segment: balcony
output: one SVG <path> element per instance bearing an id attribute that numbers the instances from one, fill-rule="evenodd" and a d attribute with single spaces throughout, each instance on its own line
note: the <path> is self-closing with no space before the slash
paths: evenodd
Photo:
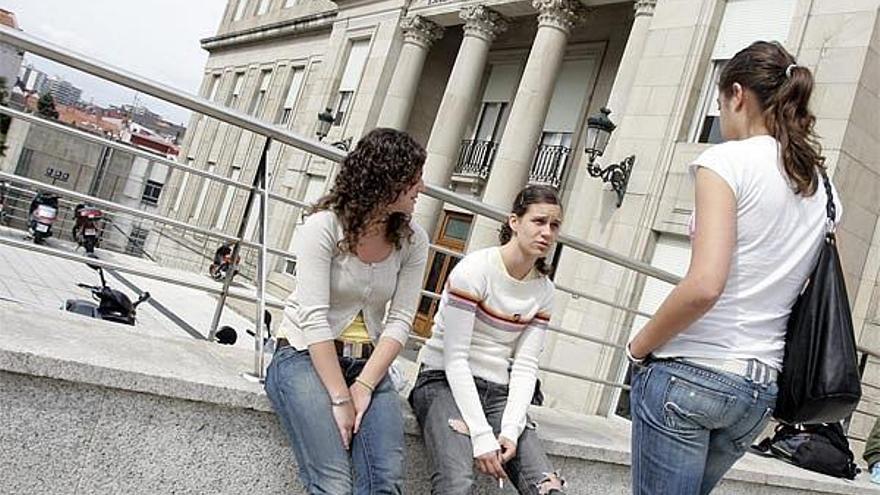
<path id="1" fill-rule="evenodd" d="M 541 184 L 559 188 L 572 150 L 568 147 L 560 145 L 542 145 L 538 146 L 534 162 L 529 173 L 529 184 Z"/>
<path id="2" fill-rule="evenodd" d="M 484 181 L 488 178 L 498 145 L 496 142 L 484 140 L 464 140 L 461 145 L 458 160 L 454 172 L 455 175 L 470 179 L 478 179 Z"/>

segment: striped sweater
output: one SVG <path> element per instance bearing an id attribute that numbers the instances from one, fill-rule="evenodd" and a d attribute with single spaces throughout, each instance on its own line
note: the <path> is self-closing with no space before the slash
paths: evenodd
<path id="1" fill-rule="evenodd" d="M 539 357 L 544 344 L 552 303 L 554 287 L 550 280 L 533 270 L 524 280 L 518 280 L 509 275 L 502 261 L 500 248 L 494 247 L 473 252 L 463 258 L 450 273 L 434 322 L 432 337 L 427 341 L 420 354 L 420 358 L 427 368 L 444 370 L 457 406 L 470 432 L 475 457 L 500 448 L 481 406 L 474 381 L 478 377 L 494 383 L 509 385 L 508 401 L 503 414 L 500 434 L 516 443 L 525 426 L 527 409 L 533 394 Z"/>

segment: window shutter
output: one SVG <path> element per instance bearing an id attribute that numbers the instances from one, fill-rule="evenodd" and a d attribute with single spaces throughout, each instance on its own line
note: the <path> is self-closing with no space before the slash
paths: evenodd
<path id="1" fill-rule="evenodd" d="M 340 84 L 339 91 L 356 91 L 360 79 L 367 60 L 369 49 L 369 40 L 359 40 L 352 43 L 347 61 Z"/>
<path id="2" fill-rule="evenodd" d="M 794 0 L 728 0 L 725 9 L 712 57 L 715 60 L 724 60 L 732 58 L 735 54 L 755 41 L 777 41 L 784 44 L 788 35 L 794 10 Z"/>
<path id="3" fill-rule="evenodd" d="M 680 237 L 668 235 L 660 235 L 650 265 L 683 277 L 689 265 L 691 249 L 689 240 Z M 638 309 L 643 312 L 653 315 L 674 287 L 672 284 L 653 278 L 648 277 L 639 300 Z M 639 330 L 647 323 L 649 319 L 636 315 L 631 332 L 635 332 Z"/>

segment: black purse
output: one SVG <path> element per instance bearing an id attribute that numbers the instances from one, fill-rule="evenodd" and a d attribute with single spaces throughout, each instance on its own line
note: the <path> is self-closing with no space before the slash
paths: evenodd
<path id="1" fill-rule="evenodd" d="M 783 367 L 778 383 L 779 389 L 774 416 L 777 420 L 788 424 L 837 422 L 851 415 L 861 399 L 861 388 L 856 346 L 850 308 L 834 234 L 835 207 L 830 183 L 823 170 L 822 177 L 828 200 L 826 209 L 828 218 L 825 238 L 820 250 L 818 261 L 803 290 L 792 309 L 787 326 Z"/>

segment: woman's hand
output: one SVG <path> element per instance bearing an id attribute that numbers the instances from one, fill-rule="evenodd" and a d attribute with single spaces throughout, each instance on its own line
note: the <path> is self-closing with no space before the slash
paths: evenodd
<path id="1" fill-rule="evenodd" d="M 498 436 L 498 442 L 501 447 L 500 456 L 501 463 L 505 464 L 513 458 L 516 454 L 517 449 L 515 443 L 511 440 L 503 436 Z"/>
<path id="2" fill-rule="evenodd" d="M 502 466 L 501 451 L 497 450 L 493 450 L 493 451 L 486 453 L 475 458 L 475 462 L 478 470 L 483 473 L 488 475 L 496 479 L 505 479 L 507 476 Z"/>
<path id="3" fill-rule="evenodd" d="M 352 433 L 356 415 L 352 399 L 342 404 L 332 406 L 332 410 L 333 416 L 341 436 L 344 448 L 349 450 L 353 433 Z"/>
<path id="4" fill-rule="evenodd" d="M 350 393 L 352 398 L 352 402 L 355 414 L 353 429 L 354 434 L 358 433 L 362 419 L 371 403 L 372 391 L 366 386 L 359 381 L 355 381 L 350 387 Z"/>

